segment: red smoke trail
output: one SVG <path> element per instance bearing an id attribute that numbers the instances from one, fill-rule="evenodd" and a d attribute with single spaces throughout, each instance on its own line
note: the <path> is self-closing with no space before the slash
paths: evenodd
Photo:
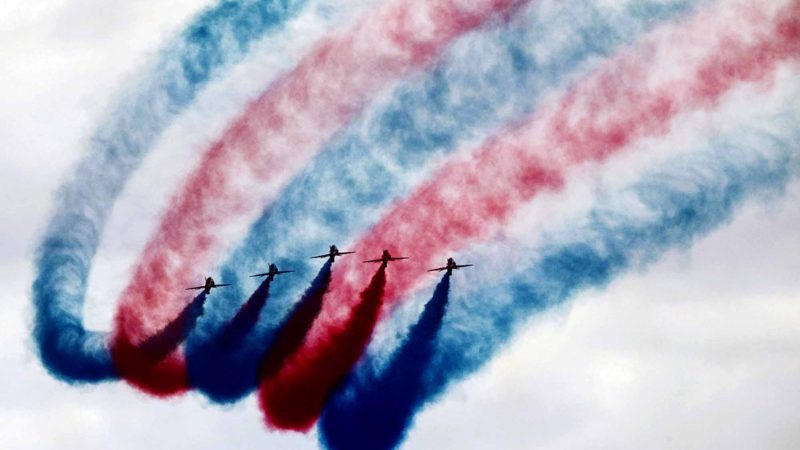
<path id="1" fill-rule="evenodd" d="M 296 171 L 307 163 L 327 138 L 360 111 L 369 99 L 392 82 L 431 62 L 448 42 L 494 16 L 506 14 L 526 1 L 522 0 L 392 0 L 374 13 L 364 17 L 349 31 L 323 40 L 289 73 L 275 83 L 259 98 L 245 112 L 207 152 L 167 211 L 159 227 L 149 242 L 128 286 L 121 296 L 117 313 L 114 342 L 137 343 L 159 328 L 184 305 L 175 294 L 196 274 L 198 267 L 209 267 L 211 256 L 224 248 L 225 226 L 253 219 Z M 151 389 L 166 395 L 187 389 L 187 381 L 181 354 L 168 358 L 175 363 Z M 133 383 L 140 386 L 150 382 L 138 379 Z M 119 352 L 112 350 L 115 358 Z"/>
<path id="2" fill-rule="evenodd" d="M 306 431 L 313 425 L 323 406 L 328 394 L 356 362 L 366 347 L 378 318 L 386 283 L 386 268 L 382 265 L 373 276 L 368 286 L 359 294 L 360 301 L 353 309 L 348 320 L 339 328 L 332 331 L 331 339 L 337 343 L 337 351 L 319 355 L 315 362 L 318 373 L 305 372 L 290 380 L 288 385 L 281 384 L 279 389 L 272 389 L 278 385 L 270 382 L 277 372 L 273 371 L 264 374 L 259 393 L 260 404 L 265 413 L 269 425 L 276 428 Z M 339 374 L 339 377 L 325 376 L 328 374 Z"/>
<path id="3" fill-rule="evenodd" d="M 180 361 L 176 361 L 174 350 L 183 343 L 196 324 L 197 320 L 203 313 L 203 309 L 207 294 L 202 292 L 193 299 L 178 315 L 159 331 L 135 345 L 122 334 L 116 334 L 113 344 L 116 353 L 114 361 L 116 369 L 120 375 L 125 377 L 142 390 L 158 396 L 170 385 L 162 385 L 163 381 L 169 383 L 170 378 L 161 378 L 163 373 L 173 373 L 180 369 Z"/>
<path id="4" fill-rule="evenodd" d="M 155 361 L 137 344 L 132 343 L 126 336 L 120 333 L 115 335 L 112 342 L 114 363 L 120 375 L 126 379 L 130 384 L 151 395 L 163 397 L 187 390 L 188 386 L 175 384 L 173 380 L 183 378 L 184 366 L 174 351 L 163 360 Z"/>
<path id="5" fill-rule="evenodd" d="M 796 0 L 772 17 L 741 7 L 720 21 L 718 9 L 696 17 L 688 22 L 671 26 L 648 37 L 637 49 L 610 60 L 606 65 L 556 102 L 548 104 L 522 126 L 486 142 L 471 154 L 445 165 L 410 197 L 396 205 L 354 247 L 362 254 L 379 254 L 382 248 L 412 257 L 415 263 L 395 266 L 383 299 L 388 305 L 410 292 L 426 273 L 423 269 L 436 258 L 490 236 L 520 207 L 544 190 L 561 188 L 565 171 L 571 166 L 592 161 L 603 161 L 636 140 L 664 134 L 677 114 L 712 107 L 737 83 L 764 80 L 783 59 L 800 57 L 800 0 Z M 281 425 L 283 411 L 267 393 L 280 392 L 282 404 L 296 398 L 315 406 L 321 404 L 328 394 L 316 386 L 331 386 L 351 368 L 338 365 L 333 373 L 325 361 L 351 351 L 337 336 L 349 319 L 358 290 L 368 277 L 368 268 L 354 260 L 344 261 L 336 269 L 324 306 L 305 343 L 276 376 L 264 381 L 261 387 L 267 423 Z M 303 421 L 292 416 L 293 423 L 312 423 L 319 411 L 309 407 Z M 670 80 L 668 71 L 673 63 L 680 67 L 676 78 Z M 673 43 L 692 43 L 691 48 L 673 48 Z M 309 399 L 311 391 L 319 395 Z"/>

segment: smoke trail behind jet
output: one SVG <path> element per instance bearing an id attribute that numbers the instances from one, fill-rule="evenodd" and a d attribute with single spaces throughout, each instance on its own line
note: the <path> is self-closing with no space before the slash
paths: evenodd
<path id="1" fill-rule="evenodd" d="M 108 116 L 93 133 L 87 155 L 78 163 L 71 177 L 58 191 L 55 207 L 44 235 L 37 249 L 35 263 L 36 273 L 32 291 L 34 310 L 34 337 L 41 361 L 52 375 L 66 382 L 92 382 L 113 379 L 117 376 L 108 348 L 107 333 L 85 330 L 82 315 L 90 266 L 112 206 L 131 174 L 176 115 L 188 107 L 207 83 L 225 67 L 239 60 L 256 40 L 294 16 L 305 5 L 305 0 L 291 1 L 234 0 L 221 2 L 198 15 L 181 34 L 165 44 L 158 57 L 130 79 L 110 107 Z"/>
<path id="2" fill-rule="evenodd" d="M 670 249 L 687 246 L 727 222 L 744 202 L 762 199 L 764 194 L 780 192 L 787 183 L 800 177 L 800 131 L 797 127 L 797 112 L 768 117 L 768 126 L 744 128 L 712 142 L 709 147 L 686 157 L 680 157 L 661 167 L 644 172 L 635 184 L 605 196 L 581 219 L 541 237 L 536 244 L 509 241 L 507 252 L 535 255 L 531 260 L 509 269 L 495 284 L 483 279 L 454 295 L 442 328 L 436 339 L 430 365 L 413 381 L 382 378 L 375 374 L 375 366 L 380 367 L 385 351 L 377 348 L 362 360 L 347 385 L 331 399 L 323 415 L 321 440 L 332 449 L 357 448 L 362 443 L 372 444 L 371 435 L 397 435 L 396 422 L 386 421 L 386 429 L 380 429 L 379 421 L 365 421 L 362 417 L 350 427 L 367 436 L 347 437 L 333 425 L 356 417 L 350 411 L 360 411 L 360 405 L 371 400 L 371 390 L 361 390 L 363 380 L 372 380 L 389 393 L 410 383 L 418 383 L 421 392 L 404 423 L 411 425 L 414 414 L 445 391 L 448 386 L 476 371 L 501 349 L 533 313 L 565 302 L 587 288 L 603 286 L 626 271 L 646 266 Z M 479 251 L 471 253 L 471 258 L 482 259 Z M 503 253 L 502 246 L 488 251 Z M 402 333 L 390 327 L 385 333 Z"/>
<path id="3" fill-rule="evenodd" d="M 376 366 L 359 365 L 363 370 L 354 373 L 349 377 L 343 390 L 338 391 L 326 405 L 319 424 L 320 436 L 326 448 L 338 450 L 379 449 L 390 449 L 398 446 L 420 401 L 424 399 L 427 391 L 424 376 L 430 368 L 435 349 L 435 343 L 445 315 L 450 287 L 450 275 L 446 273 L 436 287 L 431 298 L 426 304 L 418 322 L 411 327 L 405 340 L 393 355 L 383 371 L 375 374 Z"/>
<path id="4" fill-rule="evenodd" d="M 386 268 L 383 264 L 373 276 L 369 284 L 360 294 L 360 301 L 343 322 L 342 327 L 334 332 L 322 345 L 327 351 L 313 362 L 313 370 L 308 372 L 308 378 L 286 377 L 284 372 L 268 372 L 260 384 L 259 399 L 266 423 L 271 427 L 301 431 L 306 431 L 315 423 L 328 395 L 342 380 L 347 371 L 358 359 L 367 345 L 378 318 L 386 283 Z"/>

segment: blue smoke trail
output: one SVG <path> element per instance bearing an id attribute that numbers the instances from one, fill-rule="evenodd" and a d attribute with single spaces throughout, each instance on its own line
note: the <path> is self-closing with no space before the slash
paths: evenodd
<path id="1" fill-rule="evenodd" d="M 352 387 L 348 395 L 358 398 L 358 403 L 354 404 L 337 396 L 327 404 L 319 423 L 320 435 L 328 448 L 345 449 L 383 449 L 392 448 L 401 441 L 416 406 L 425 395 L 425 384 L 423 377 L 429 366 L 434 353 L 434 342 L 441 327 L 446 310 L 450 285 L 450 274 L 445 274 L 435 289 L 432 297 L 426 305 L 417 323 L 411 328 L 405 341 L 392 357 L 386 368 L 380 375 L 371 371 L 362 371 L 357 380 L 351 376 L 346 383 Z"/>
<path id="2" fill-rule="evenodd" d="M 195 342 L 186 348 L 188 371 L 191 385 L 204 391 L 209 398 L 218 403 L 230 403 L 235 402 L 254 389 L 258 384 L 259 366 L 265 355 L 271 348 L 272 339 L 256 326 L 267 297 L 270 283 L 266 279 L 230 322 L 214 338 L 199 345 Z M 330 282 L 332 262 L 327 261 L 289 314 L 279 330 L 286 329 L 288 325 L 298 320 L 311 323 L 321 309 L 322 298 Z M 264 340 L 264 344 L 260 346 L 242 344 L 247 338 L 255 340 Z"/>
<path id="3" fill-rule="evenodd" d="M 287 358 L 291 356 L 301 345 L 314 322 L 321 311 L 323 298 L 328 289 L 331 279 L 332 260 L 327 260 L 310 287 L 299 301 L 286 316 L 283 322 L 277 329 L 259 369 L 259 380 L 276 374 Z"/>
<path id="4" fill-rule="evenodd" d="M 77 166 L 71 177 L 58 192 L 55 209 L 35 257 L 36 276 L 32 288 L 35 315 L 33 333 L 42 363 L 52 375 L 66 382 L 90 382 L 113 379 L 117 377 L 108 351 L 106 333 L 85 330 L 82 321 L 82 311 L 90 266 L 97 249 L 100 235 L 115 199 L 148 150 L 173 118 L 190 104 L 205 85 L 226 66 L 238 61 L 258 38 L 281 25 L 299 11 L 306 0 L 289 1 L 225 0 L 198 15 L 185 31 L 168 44 L 157 59 L 143 70 L 143 78 L 121 95 L 106 122 L 100 125 L 91 140 L 89 152 Z"/>
<path id="5" fill-rule="evenodd" d="M 726 222 L 744 201 L 781 190 L 787 183 L 800 175 L 800 128 L 783 135 L 760 132 L 740 135 L 713 143 L 710 150 L 675 161 L 663 168 L 644 174 L 639 182 L 617 196 L 607 198 L 588 214 L 584 221 L 559 233 L 542 237 L 543 246 L 530 250 L 539 256 L 533 263 L 512 269 L 514 273 L 501 284 L 472 286 L 453 295 L 447 317 L 435 342 L 435 350 L 429 364 L 416 380 L 399 380 L 387 371 L 377 376 L 374 372 L 382 357 L 381 350 L 371 349 L 350 377 L 347 385 L 333 396 L 323 416 L 320 439 L 329 448 L 392 448 L 399 445 L 414 414 L 428 403 L 434 401 L 450 384 L 481 368 L 535 312 L 561 303 L 587 288 L 604 286 L 628 269 L 651 263 L 670 248 L 687 246 Z M 410 414 L 400 421 L 389 411 L 390 421 L 363 420 L 361 404 L 379 401 L 376 397 L 401 389 L 410 384 L 421 387 L 412 407 L 399 412 Z M 349 427 L 359 430 L 344 436 L 335 426 L 357 421 Z M 361 385 L 368 382 L 380 384 L 383 392 L 378 393 Z M 375 435 L 395 438 L 376 447 Z"/>
<path id="6" fill-rule="evenodd" d="M 281 264 L 296 255 L 314 255 L 344 236 L 357 235 L 378 219 L 383 208 L 412 189 L 425 163 L 454 150 L 460 142 L 481 137 L 498 129 L 504 124 L 531 111 L 545 92 L 563 87 L 625 43 L 630 42 L 657 23 L 687 13 L 691 3 L 683 0 L 632 2 L 626 8 L 609 10 L 598 7 L 587 0 L 574 0 L 546 8 L 529 7 L 507 27 L 483 30 L 458 41 L 450 48 L 437 67 L 400 85 L 385 102 L 363 117 L 330 143 L 324 152 L 291 182 L 276 201 L 252 227 L 248 236 L 220 270 L 223 278 L 233 280 L 234 288 L 210 299 L 206 314 L 188 341 L 188 346 L 203 346 L 232 315 L 234 306 L 246 296 L 247 281 L 240 276 L 266 266 L 265 255 Z M 312 264 L 296 261 L 291 264 L 299 275 L 276 289 L 260 320 L 269 333 L 274 332 L 287 310 L 290 301 L 302 287 L 300 280 L 313 276 Z M 243 346 L 263 347 L 266 340 L 260 336 L 243 342 Z M 558 51 L 538 52 L 542 46 Z"/>
<path id="7" fill-rule="evenodd" d="M 258 322 L 259 315 L 269 296 L 269 289 L 272 280 L 269 277 L 264 280 L 240 309 L 228 325 L 222 331 L 216 340 L 220 348 L 229 351 L 239 345 L 246 336 L 251 333 Z"/>

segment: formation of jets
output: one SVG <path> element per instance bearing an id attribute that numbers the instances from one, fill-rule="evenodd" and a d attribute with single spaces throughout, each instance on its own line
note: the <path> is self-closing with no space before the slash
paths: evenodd
<path id="1" fill-rule="evenodd" d="M 395 257 L 387 250 L 383 250 L 381 258 L 366 260 L 362 263 L 380 263 L 382 267 L 386 267 L 389 262 L 408 259 L 410 258 L 405 256 L 399 257 Z M 447 275 L 451 275 L 453 270 L 473 266 L 472 264 L 458 265 L 451 256 L 449 257 L 445 266 L 427 270 L 430 272 L 437 272 L 446 271 Z M 282 274 L 294 272 L 293 270 L 279 270 L 276 264 L 270 263 L 267 272 L 250 275 L 250 277 L 266 277 L 269 281 L 273 280 L 275 276 Z M 326 258 L 334 263 L 336 257 L 356 253 L 353 251 L 341 251 L 334 245 L 330 245 L 328 253 L 314 256 L 310 259 L 319 258 Z M 232 286 L 228 283 L 217 284 L 212 277 L 207 277 L 204 285 L 186 288 L 186 290 L 203 290 L 204 294 L 209 294 L 211 289 L 226 286 Z"/>

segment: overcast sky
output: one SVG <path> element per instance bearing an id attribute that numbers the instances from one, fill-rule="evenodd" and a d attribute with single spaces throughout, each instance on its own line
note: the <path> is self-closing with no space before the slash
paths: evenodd
<path id="1" fill-rule="evenodd" d="M 585 292 L 563 307 L 536 316 L 501 354 L 477 374 L 452 388 L 443 399 L 419 415 L 405 446 L 409 448 L 473 448 L 544 449 L 611 448 L 795 449 L 800 442 L 800 228 L 800 183 L 793 183 L 784 195 L 759 204 L 749 202 L 734 219 L 687 250 L 674 251 L 644 271 L 625 274 L 603 290 Z M 131 448 L 317 448 L 316 436 L 267 432 L 252 396 L 233 407 L 222 408 L 193 393 L 167 402 L 150 398 L 119 382 L 75 388 L 49 377 L 35 356 L 30 336 L 32 252 L 47 220 L 56 188 L 66 176 L 115 91 L 125 78 L 210 0 L 86 0 L 75 2 L 51 0 L 5 0 L 0 7 L 0 188 L 0 305 L 0 382 L 0 447 L 12 449 Z M 92 273 L 90 294 L 100 297 L 125 285 L 124 276 L 147 236 L 143 231 L 128 242 L 109 237 L 100 257 L 115 268 Z M 192 136 L 176 137 L 201 126 L 200 118 L 188 117 L 175 125 L 160 145 L 192 146 L 211 138 L 215 127 Z M 243 102 L 256 91 L 244 85 L 231 102 Z M 145 211 L 140 229 L 148 229 L 159 213 Z M 108 322 L 101 311 L 95 323 Z"/>

